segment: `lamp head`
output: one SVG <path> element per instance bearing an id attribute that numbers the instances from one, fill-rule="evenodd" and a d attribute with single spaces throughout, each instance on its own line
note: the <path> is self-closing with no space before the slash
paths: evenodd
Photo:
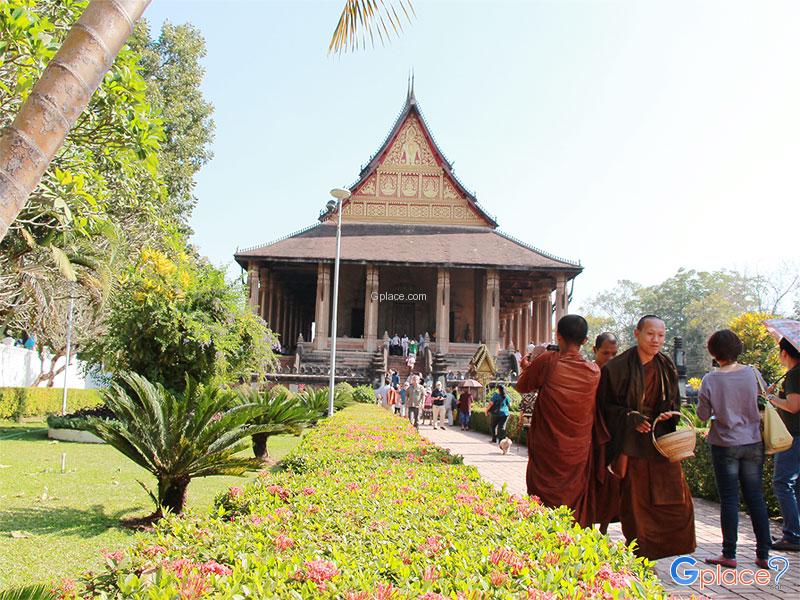
<path id="1" fill-rule="evenodd" d="M 329 200 L 326 205 L 327 210 L 329 213 L 333 213 L 336 209 L 337 205 L 337 201 L 333 200 Z"/>
<path id="2" fill-rule="evenodd" d="M 343 200 L 347 199 L 351 196 L 351 192 L 349 190 L 341 188 L 335 188 L 330 191 L 331 196 L 339 200 Z"/>

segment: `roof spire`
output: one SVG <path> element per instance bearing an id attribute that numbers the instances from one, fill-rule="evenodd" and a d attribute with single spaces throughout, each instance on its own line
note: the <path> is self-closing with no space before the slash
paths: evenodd
<path id="1" fill-rule="evenodd" d="M 416 101 L 414 91 L 414 71 L 413 66 L 411 70 L 410 88 L 409 95 L 409 99 L 412 103 Z"/>

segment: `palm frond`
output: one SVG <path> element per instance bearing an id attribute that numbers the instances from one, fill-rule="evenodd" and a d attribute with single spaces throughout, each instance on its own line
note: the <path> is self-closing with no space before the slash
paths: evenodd
<path id="1" fill-rule="evenodd" d="M 0 600 L 55 600 L 59 596 L 52 588 L 45 585 L 32 585 L 0 591 Z"/>
<path id="2" fill-rule="evenodd" d="M 374 48 L 374 33 L 378 34 L 380 41 L 384 44 L 391 36 L 389 26 L 395 36 L 400 34 L 404 21 L 410 22 L 415 15 L 411 0 L 346 0 L 329 45 L 328 53 L 339 53 L 349 50 L 356 50 L 366 46 L 366 37 L 369 36 L 370 42 Z M 395 10 L 394 3 L 400 6 L 402 16 Z"/>

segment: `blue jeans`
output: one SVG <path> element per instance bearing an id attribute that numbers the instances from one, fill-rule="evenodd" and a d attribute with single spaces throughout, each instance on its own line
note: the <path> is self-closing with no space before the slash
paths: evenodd
<path id="1" fill-rule="evenodd" d="M 740 485 L 750 516 L 757 543 L 756 551 L 757 558 L 764 559 L 768 558 L 771 541 L 768 515 L 762 489 L 764 458 L 763 442 L 729 447 L 711 445 L 711 451 L 716 483 L 720 498 L 721 510 L 720 520 L 723 537 L 723 554 L 726 558 L 735 559 L 738 534 L 739 504 L 739 489 Z"/>
<path id="2" fill-rule="evenodd" d="M 791 543 L 800 543 L 800 517 L 799 513 L 800 499 L 800 483 L 797 478 L 800 474 L 800 436 L 795 436 L 792 446 L 788 449 L 774 455 L 773 489 L 778 502 L 783 519 L 783 539 Z"/>
<path id="3" fill-rule="evenodd" d="M 468 429 L 471 413 L 458 412 L 461 426 Z"/>

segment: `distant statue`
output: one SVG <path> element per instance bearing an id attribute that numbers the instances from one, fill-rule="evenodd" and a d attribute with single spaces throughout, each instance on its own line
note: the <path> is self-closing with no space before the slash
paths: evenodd
<path id="1" fill-rule="evenodd" d="M 471 329 L 470 324 L 471 323 L 467 322 L 464 329 L 463 336 L 463 342 L 468 343 L 472 342 L 471 341 Z"/>

